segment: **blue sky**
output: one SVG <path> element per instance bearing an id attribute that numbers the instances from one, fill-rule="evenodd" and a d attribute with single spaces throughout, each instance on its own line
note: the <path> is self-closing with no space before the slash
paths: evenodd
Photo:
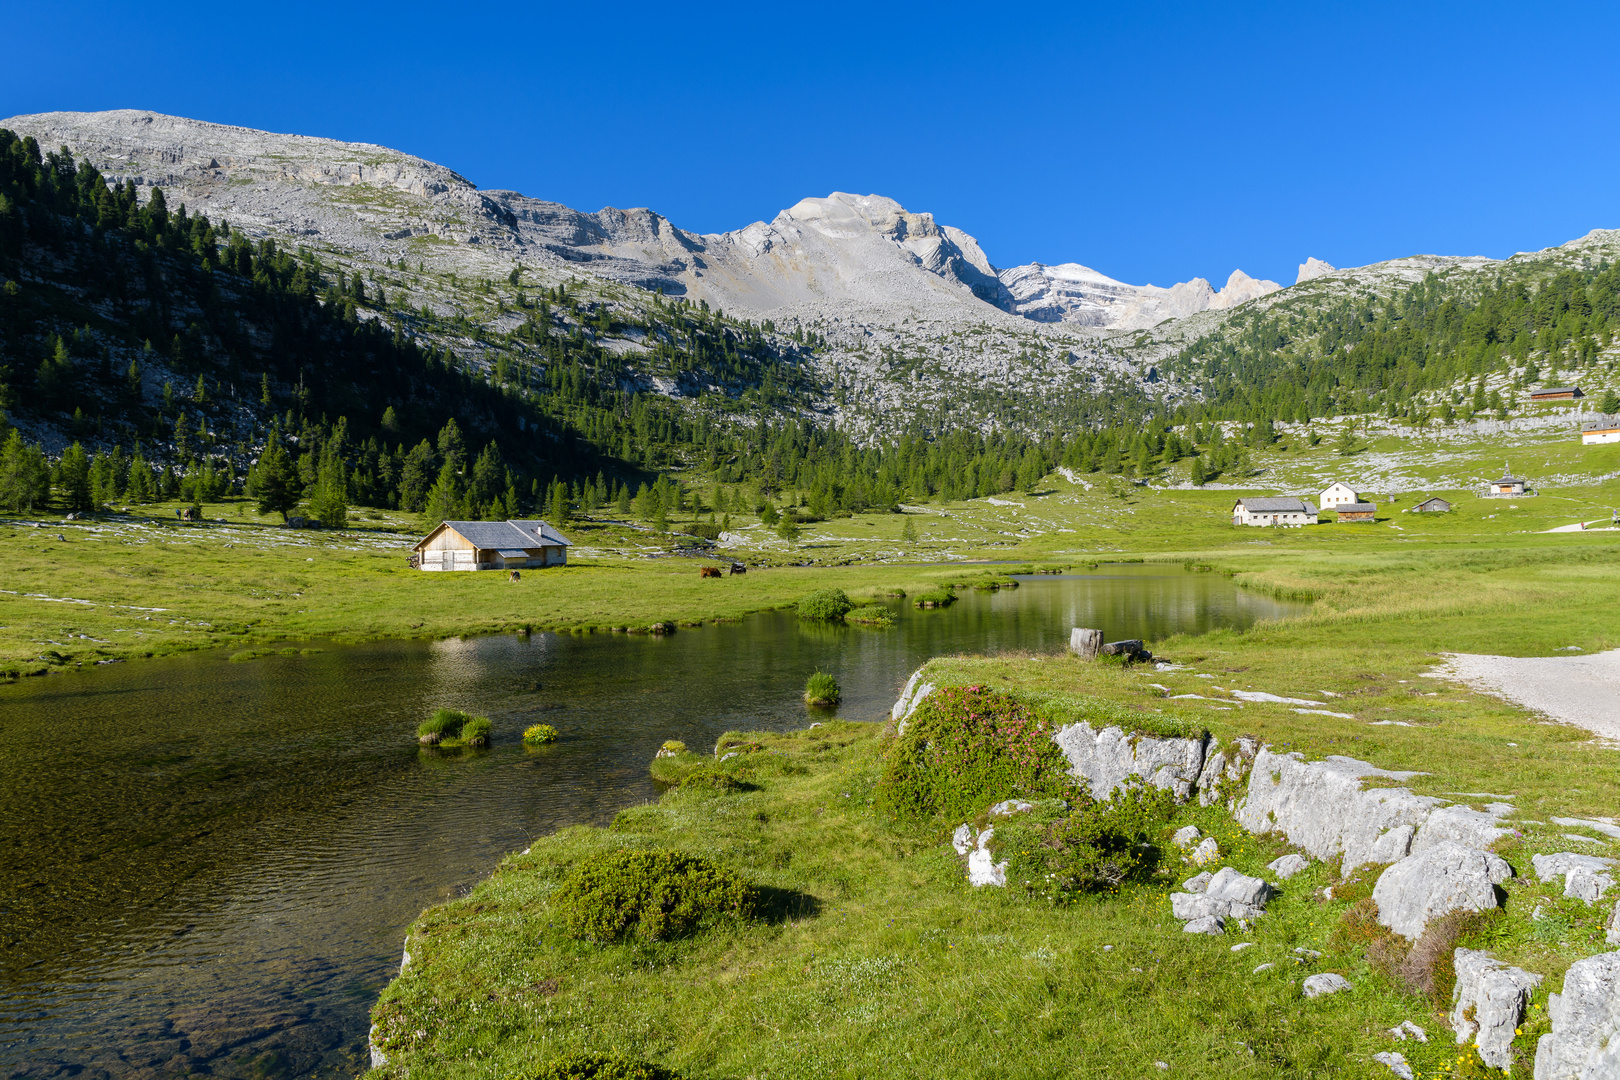
<path id="1" fill-rule="evenodd" d="M 0 114 L 135 107 L 266 129 L 385 144 L 443 163 L 485 188 L 508 188 L 582 208 L 650 206 L 689 230 L 720 231 L 770 217 L 802 197 L 839 190 L 882 193 L 976 235 L 995 264 L 1077 261 L 1131 283 L 1225 278 L 1233 267 L 1288 283 L 1307 254 L 1345 267 L 1418 252 L 1499 256 L 1565 242 L 1595 227 L 1620 227 L 1618 6 L 1482 3 L 723 5 L 101 4 L 9 4 L 5 64 L 0 65 Z"/>

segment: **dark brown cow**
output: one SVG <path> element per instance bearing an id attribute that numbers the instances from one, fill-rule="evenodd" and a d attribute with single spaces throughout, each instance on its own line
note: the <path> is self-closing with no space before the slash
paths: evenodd
<path id="1" fill-rule="evenodd" d="M 745 565 L 740 563 L 733 563 L 730 568 L 729 573 L 735 575 L 744 574 L 748 571 Z"/>
<path id="2" fill-rule="evenodd" d="M 718 568 L 710 567 L 702 567 L 700 570 L 700 578 L 720 578 L 722 575 Z"/>

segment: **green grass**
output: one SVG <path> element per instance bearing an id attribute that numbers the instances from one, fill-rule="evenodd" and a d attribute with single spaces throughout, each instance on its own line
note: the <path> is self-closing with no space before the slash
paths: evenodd
<path id="1" fill-rule="evenodd" d="M 551 724 L 537 724 L 526 728 L 523 734 L 523 744 L 532 746 L 547 745 L 557 742 L 558 733 Z"/>
<path id="2" fill-rule="evenodd" d="M 894 626 L 894 613 L 888 608 L 881 605 L 873 604 L 853 608 L 844 615 L 845 622 L 855 625 L 883 628 Z"/>
<path id="3" fill-rule="evenodd" d="M 841 694 L 841 689 L 836 679 L 828 673 L 817 671 L 808 678 L 804 695 L 806 703 L 815 706 L 829 707 L 837 703 Z"/>

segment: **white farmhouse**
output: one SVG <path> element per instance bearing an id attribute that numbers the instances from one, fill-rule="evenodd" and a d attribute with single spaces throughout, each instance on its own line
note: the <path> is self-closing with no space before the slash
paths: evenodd
<path id="1" fill-rule="evenodd" d="M 1620 417 L 1601 415 L 1593 420 L 1583 423 L 1581 432 L 1583 445 L 1620 442 Z"/>
<path id="2" fill-rule="evenodd" d="M 1302 526 L 1317 522 L 1318 509 L 1310 503 L 1297 497 L 1238 498 L 1233 509 L 1233 524 L 1253 526 Z"/>
<path id="3" fill-rule="evenodd" d="M 1336 481 L 1320 493 L 1319 504 L 1323 510 L 1330 510 L 1342 505 L 1360 502 L 1357 492 L 1342 482 Z"/>

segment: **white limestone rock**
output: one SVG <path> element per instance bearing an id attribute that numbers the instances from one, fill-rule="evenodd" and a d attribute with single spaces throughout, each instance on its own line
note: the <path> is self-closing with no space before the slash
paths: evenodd
<path id="1" fill-rule="evenodd" d="M 1209 871 L 1204 871 L 1185 881 L 1182 887 L 1189 893 L 1200 894 L 1205 891 L 1213 875 Z"/>
<path id="2" fill-rule="evenodd" d="M 976 835 L 971 825 L 964 823 L 957 828 L 953 834 L 952 841 L 953 847 L 959 856 L 965 856 L 976 847 Z"/>
<path id="3" fill-rule="evenodd" d="M 1472 1040 L 1482 1061 L 1491 1068 L 1508 1069 L 1513 1061 L 1512 1039 L 1528 1008 L 1531 992 L 1543 981 L 1543 976 L 1510 966 L 1492 958 L 1489 952 L 1459 948 L 1454 951 L 1455 974 L 1454 1003 L 1449 1019 L 1460 1047 Z"/>
<path id="4" fill-rule="evenodd" d="M 1196 865 L 1205 865 L 1218 859 L 1221 853 L 1217 840 L 1213 837 L 1205 837 L 1194 849 L 1189 858 Z"/>
<path id="5" fill-rule="evenodd" d="M 1428 1039 L 1426 1030 L 1409 1020 L 1405 1020 L 1393 1028 L 1389 1029 L 1389 1033 L 1398 1040 L 1405 1041 L 1410 1038 L 1422 1043 L 1427 1043 Z"/>
<path id="6" fill-rule="evenodd" d="M 1548 1010 L 1553 1029 L 1538 1041 L 1533 1080 L 1613 1080 L 1620 1075 L 1620 952 L 1597 955 L 1574 963 L 1566 972 L 1562 993 L 1549 995 Z"/>
<path id="7" fill-rule="evenodd" d="M 1177 831 L 1172 837 L 1172 843 L 1178 846 L 1185 847 L 1199 840 L 1202 834 L 1198 827 L 1193 825 L 1187 825 Z"/>
<path id="8" fill-rule="evenodd" d="M 1236 820 L 1252 833 L 1278 832 L 1316 859 L 1325 860 L 1342 854 L 1344 876 L 1367 863 L 1394 863 L 1409 854 L 1415 834 L 1441 800 L 1418 796 L 1403 788 L 1364 789 L 1363 778 L 1406 780 L 1422 774 L 1384 770 L 1363 761 L 1337 755 L 1309 763 L 1298 753 L 1278 754 L 1265 747 L 1256 754 L 1246 794 L 1235 809 Z"/>
<path id="9" fill-rule="evenodd" d="M 1170 896 L 1173 916 L 1180 920 L 1196 920 L 1217 915 L 1224 920 L 1257 918 L 1263 914 L 1272 892 L 1271 887 L 1262 879 L 1245 875 L 1229 867 L 1225 867 L 1213 874 L 1200 874 L 1186 884 L 1198 887 L 1185 893 L 1175 893 Z"/>
<path id="10" fill-rule="evenodd" d="M 1597 903 L 1615 884 L 1615 876 L 1611 869 L 1616 863 L 1615 859 L 1569 852 L 1550 853 L 1532 856 L 1532 862 L 1539 880 L 1545 882 L 1561 876 L 1565 878 L 1565 896 L 1582 900 L 1589 904 Z"/>
<path id="11" fill-rule="evenodd" d="M 1197 917 L 1187 922 L 1184 926 L 1184 932 L 1217 936 L 1224 934 L 1224 921 L 1220 915 L 1209 914 Z"/>
<path id="12" fill-rule="evenodd" d="M 1153 786 L 1171 791 L 1178 801 L 1185 801 L 1190 795 L 1203 768 L 1206 740 L 1185 738 L 1171 739 L 1127 734 L 1122 728 L 1116 726 L 1097 731 L 1086 722 L 1066 725 L 1055 734 L 1054 740 L 1069 762 L 1071 775 L 1086 782 L 1093 797 L 1105 800 L 1130 777 L 1139 777 Z"/>
<path id="13" fill-rule="evenodd" d="M 1351 989 L 1351 984 L 1341 975 L 1334 973 L 1323 973 L 1307 977 L 1303 982 L 1302 987 L 1304 995 L 1308 998 L 1312 998 L 1344 991 Z"/>
<path id="14" fill-rule="evenodd" d="M 1372 894 L 1378 909 L 1378 922 L 1411 941 L 1419 937 L 1430 920 L 1454 910 L 1486 911 L 1497 906 L 1496 886 L 1514 876 L 1511 866 L 1498 856 L 1446 840 L 1424 851 L 1399 860 L 1381 874 Z"/>
<path id="15" fill-rule="evenodd" d="M 1212 739 L 1206 750 L 1205 762 L 1197 781 L 1199 805 L 1212 805 L 1221 800 L 1224 794 L 1229 805 L 1238 797 L 1247 781 L 1254 761 L 1261 748 L 1256 740 L 1241 737 L 1230 745 L 1218 750 L 1218 740 Z"/>
<path id="16" fill-rule="evenodd" d="M 1336 268 L 1324 261 L 1309 256 L 1305 263 L 1299 264 L 1295 285 L 1333 273 Z"/>
<path id="17" fill-rule="evenodd" d="M 1394 1075 L 1402 1080 L 1414 1080 L 1414 1073 L 1402 1054 L 1395 1051 L 1385 1051 L 1374 1054 L 1373 1060 L 1386 1066 Z"/>
<path id="18" fill-rule="evenodd" d="M 1515 811 L 1514 807 L 1504 802 L 1495 802 L 1488 805 L 1485 811 L 1476 811 L 1461 805 L 1441 807 L 1433 811 L 1419 829 L 1412 845 L 1412 852 L 1420 851 L 1444 841 L 1452 841 L 1478 849 L 1488 849 L 1501 838 L 1513 836 L 1513 830 L 1498 825 L 1499 818 Z"/>
<path id="19" fill-rule="evenodd" d="M 974 847 L 967 853 L 967 872 L 969 883 L 974 887 L 992 886 L 1004 887 L 1006 883 L 1006 869 L 1009 861 L 996 862 L 989 848 L 989 844 L 994 834 L 994 827 L 989 827 L 979 832 Z"/>
<path id="20" fill-rule="evenodd" d="M 1606 932 L 1606 944 L 1613 945 L 1620 945 L 1620 901 L 1616 901 L 1605 928 Z"/>
<path id="21" fill-rule="evenodd" d="M 891 718 L 899 724 L 899 734 L 904 734 L 906 722 L 925 698 L 936 688 L 933 684 L 921 682 L 923 671 L 920 667 L 908 680 L 899 698 L 891 709 Z"/>
<path id="22" fill-rule="evenodd" d="M 1268 864 L 1267 869 L 1280 879 L 1288 879 L 1305 869 L 1309 866 L 1309 860 L 1295 852 L 1283 856 Z"/>

